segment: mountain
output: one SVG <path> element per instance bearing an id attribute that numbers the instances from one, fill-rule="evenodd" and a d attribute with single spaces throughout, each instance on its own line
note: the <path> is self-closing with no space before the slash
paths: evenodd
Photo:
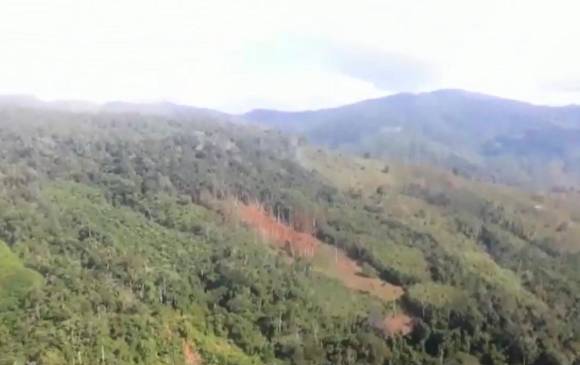
<path id="1" fill-rule="evenodd" d="M 454 169 L 467 176 L 506 183 L 540 187 L 546 187 L 575 185 L 580 182 L 580 106 L 558 107 L 541 106 L 480 94 L 456 90 L 441 90 L 422 94 L 399 94 L 336 108 L 301 112 L 285 112 L 266 110 L 257 110 L 244 114 L 243 118 L 286 131 L 304 135 L 313 143 L 359 154 L 368 153 L 373 156 L 423 164 L 434 164 Z"/>
<path id="2" fill-rule="evenodd" d="M 201 116 L 214 119 L 229 120 L 233 119 L 233 117 L 225 113 L 210 109 L 193 107 L 193 106 L 177 104 L 169 102 L 135 103 L 117 101 L 103 104 L 98 111 L 104 112 L 127 113 L 136 113 L 150 115 L 160 115 L 170 117 L 179 117 L 177 118 L 196 116 Z"/>
<path id="3" fill-rule="evenodd" d="M 471 179 L 437 167 L 355 157 L 322 149 L 272 130 L 199 115 L 173 115 L 102 111 L 86 113 L 3 105 L 0 114 L 0 364 L 339 364 L 571 364 L 580 361 L 580 190 L 537 193 Z"/>
<path id="4" fill-rule="evenodd" d="M 31 108 L 66 111 L 71 112 L 96 112 L 100 106 L 95 103 L 79 100 L 68 100 L 44 101 L 32 95 L 0 95 L 0 107 L 12 107 Z"/>
<path id="5" fill-rule="evenodd" d="M 78 100 L 63 100 L 45 101 L 31 95 L 0 95 L 0 108 L 22 108 L 65 112 L 88 113 L 110 113 L 129 114 L 156 115 L 168 117 L 182 118 L 191 117 L 203 117 L 209 119 L 235 121 L 242 122 L 234 116 L 215 110 L 167 102 L 147 102 L 141 103 L 137 102 L 115 101 L 103 103 L 97 103 Z"/>

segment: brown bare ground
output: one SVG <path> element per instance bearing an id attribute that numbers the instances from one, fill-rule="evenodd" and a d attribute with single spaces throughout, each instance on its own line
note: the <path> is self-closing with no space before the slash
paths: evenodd
<path id="1" fill-rule="evenodd" d="M 249 226 L 261 234 L 262 238 L 275 246 L 285 250 L 293 256 L 297 256 L 314 259 L 314 269 L 328 276 L 337 279 L 346 287 L 352 290 L 365 292 L 382 300 L 389 302 L 397 299 L 403 295 L 403 288 L 385 282 L 377 278 L 372 278 L 361 276 L 361 267 L 341 250 L 324 243 L 307 233 L 300 232 L 278 221 L 270 215 L 259 204 L 238 204 L 238 211 L 241 220 Z"/>
<path id="2" fill-rule="evenodd" d="M 322 270 L 325 274 L 342 282 L 344 286 L 352 290 L 365 292 L 382 300 L 388 302 L 396 300 L 404 294 L 403 288 L 383 281 L 377 278 L 366 277 L 361 275 L 362 270 L 358 263 L 350 258 L 341 250 L 326 244 L 321 244 L 319 250 L 318 254 L 327 257 L 331 257 L 330 263 L 323 265 Z"/>
<path id="3" fill-rule="evenodd" d="M 410 317 L 404 313 L 400 313 L 400 314 L 389 316 L 384 319 L 382 329 L 384 332 L 385 336 L 390 337 L 396 335 L 407 335 L 411 333 L 413 329 L 414 325 L 414 320 Z"/>
<path id="4" fill-rule="evenodd" d="M 241 220 L 259 233 L 263 239 L 269 241 L 282 249 L 288 250 L 292 256 L 307 257 L 313 257 L 320 242 L 310 234 L 299 232 L 273 218 L 258 204 L 239 204 L 239 213 Z"/>
<path id="5" fill-rule="evenodd" d="M 184 340 L 182 346 L 182 350 L 184 357 L 185 361 L 185 365 L 201 365 L 203 362 L 200 354 L 196 351 L 194 349 L 191 345 Z"/>

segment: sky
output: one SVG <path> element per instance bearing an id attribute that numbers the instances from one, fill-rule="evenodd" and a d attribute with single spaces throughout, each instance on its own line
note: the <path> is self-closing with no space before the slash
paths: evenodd
<path id="1" fill-rule="evenodd" d="M 292 110 L 325 108 L 401 92 L 421 92 L 444 88 L 458 88 L 543 104 L 560 105 L 580 102 L 580 20 L 580 2 L 573 0 L 397 0 L 330 0 L 229 0 L 0 0 L 0 94 L 32 94 L 44 99 L 79 99 L 101 102 L 113 100 L 142 101 L 170 101 L 238 113 L 259 107 Z"/>

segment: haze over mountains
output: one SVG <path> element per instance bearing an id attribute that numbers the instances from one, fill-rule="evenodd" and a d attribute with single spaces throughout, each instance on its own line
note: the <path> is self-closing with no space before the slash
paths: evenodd
<path id="1" fill-rule="evenodd" d="M 458 90 L 441 90 L 422 94 L 400 94 L 361 102 L 337 108 L 298 112 L 286 112 L 270 110 L 255 110 L 245 114 L 244 118 L 282 130 L 304 135 L 313 143 L 360 154 L 369 153 L 374 156 L 401 160 L 413 163 L 432 164 L 454 168 L 456 172 L 475 177 L 507 183 L 540 186 L 567 185 L 576 182 L 580 176 L 580 106 L 557 107 L 543 106 Z"/>
<path id="2" fill-rule="evenodd" d="M 101 104 L 78 101 L 43 102 L 33 97 L 15 96 L 0 97 L 0 104 L 5 104 L 81 112 L 132 112 L 177 117 L 193 116 L 241 122 L 246 121 L 304 136 L 312 143 L 344 151 L 417 164 L 432 164 L 453 169 L 457 173 L 473 178 L 538 188 L 557 187 L 566 188 L 580 181 L 580 106 L 544 106 L 459 90 L 441 90 L 418 94 L 403 93 L 329 109 L 293 112 L 259 109 L 238 116 L 207 109 L 165 102 L 145 103 L 112 102 Z"/>
<path id="3" fill-rule="evenodd" d="M 197 116 L 216 117 L 223 119 L 228 119 L 233 116 L 218 111 L 186 105 L 182 105 L 170 102 L 163 101 L 155 102 L 141 102 L 113 101 L 102 103 L 78 100 L 66 100 L 44 101 L 32 95 L 0 95 L 0 106 L 55 110 L 69 112 L 80 112 L 95 113 L 100 112 L 123 113 L 132 113 L 169 116 L 178 117 Z"/>

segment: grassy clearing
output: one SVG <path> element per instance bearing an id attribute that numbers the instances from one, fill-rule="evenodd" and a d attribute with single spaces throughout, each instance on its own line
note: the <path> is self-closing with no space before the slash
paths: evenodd
<path id="1" fill-rule="evenodd" d="M 486 282 L 513 296 L 517 299 L 530 306 L 538 309 L 547 310 L 546 304 L 522 286 L 520 278 L 512 271 L 501 267 L 487 254 L 474 252 L 466 252 L 462 254 L 464 268 L 476 274 Z"/>
<path id="2" fill-rule="evenodd" d="M 408 299 L 413 303 L 419 304 L 421 307 L 441 309 L 458 307 L 464 304 L 467 297 L 467 294 L 461 289 L 447 285 L 431 282 L 425 283 L 416 284 L 410 287 L 407 293 Z"/>
<path id="3" fill-rule="evenodd" d="M 0 241 L 0 308 L 15 304 L 17 300 L 34 288 L 41 286 L 43 280 L 40 274 L 25 267 L 20 260 L 3 241 Z"/>

